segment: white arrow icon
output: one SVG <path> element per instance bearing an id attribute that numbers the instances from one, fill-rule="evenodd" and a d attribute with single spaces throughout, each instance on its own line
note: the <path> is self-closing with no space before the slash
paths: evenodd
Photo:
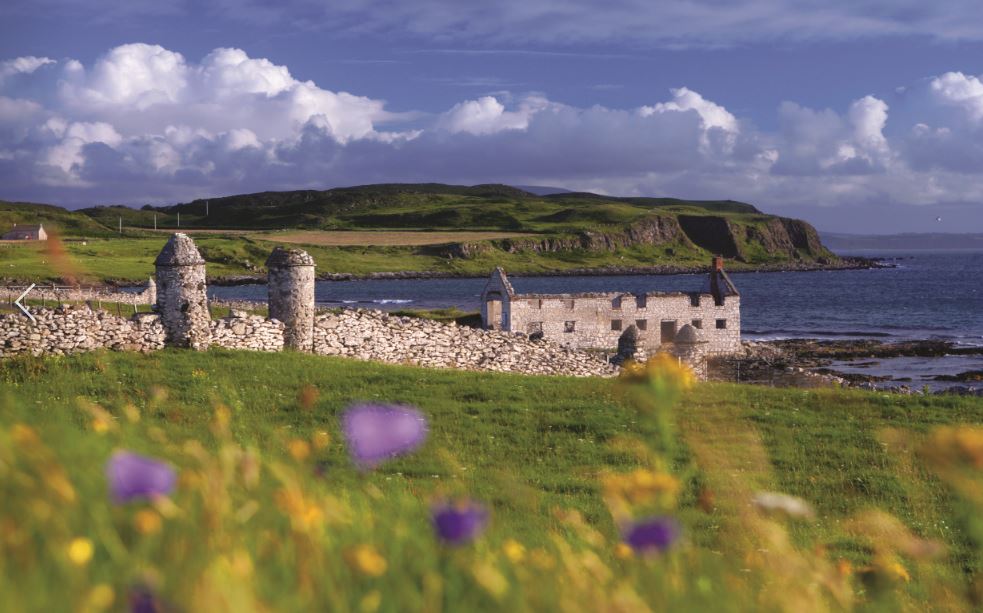
<path id="1" fill-rule="evenodd" d="M 36 322 L 35 318 L 29 311 L 29 310 L 22 305 L 20 301 L 24 299 L 27 294 L 37 285 L 32 283 L 19 297 L 14 303 L 32 322 Z"/>

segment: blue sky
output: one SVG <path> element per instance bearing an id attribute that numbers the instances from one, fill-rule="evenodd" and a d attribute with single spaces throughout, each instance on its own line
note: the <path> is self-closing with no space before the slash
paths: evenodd
<path id="1" fill-rule="evenodd" d="M 552 185 L 614 194 L 741 199 L 769 211 L 808 219 L 824 230 L 866 232 L 983 230 L 983 18 L 971 0 L 929 3 L 898 0 L 613 1 L 505 0 L 500 2 L 293 0 L 272 4 L 235 0 L 210 3 L 95 0 L 12 0 L 0 9 L 0 198 L 51 202 L 71 206 L 105 203 L 145 204 L 269 189 L 319 188 L 382 181 L 498 182 Z"/>

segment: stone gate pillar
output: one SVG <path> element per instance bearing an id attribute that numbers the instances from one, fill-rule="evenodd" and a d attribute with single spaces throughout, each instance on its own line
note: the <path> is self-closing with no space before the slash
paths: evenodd
<path id="1" fill-rule="evenodd" d="M 168 241 L 155 260 L 157 293 L 157 307 L 165 333 L 165 343 L 170 346 L 187 347 L 197 350 L 205 350 L 211 345 L 210 320 L 206 291 L 206 274 L 205 263 L 191 238 L 184 233 L 175 233 Z"/>
<path id="2" fill-rule="evenodd" d="M 315 297 L 315 262 L 309 254 L 301 249 L 276 247 L 272 252 L 266 263 L 268 271 L 268 295 L 269 317 L 279 320 L 284 323 L 284 347 L 307 352 L 313 351 L 313 340 Z"/>

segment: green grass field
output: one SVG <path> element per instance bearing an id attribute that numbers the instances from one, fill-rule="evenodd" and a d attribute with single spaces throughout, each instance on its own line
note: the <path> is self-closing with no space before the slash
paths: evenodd
<path id="1" fill-rule="evenodd" d="M 706 384 L 684 393 L 673 405 L 671 376 L 634 383 L 426 370 L 296 354 L 165 351 L 150 355 L 100 353 L 64 358 L 25 358 L 0 363 L 0 590 L 8 610 L 119 610 L 136 590 L 183 611 L 356 610 L 796 610 L 971 610 L 983 595 L 980 522 L 983 406 L 979 399 Z M 366 473 L 353 468 L 339 426 L 339 413 L 353 401 L 406 403 L 420 407 L 431 424 L 424 448 Z M 684 538 L 665 554 L 631 555 L 620 542 L 610 476 L 639 469 L 679 480 L 676 502 L 667 486 L 656 499 L 629 490 L 632 514 L 671 513 L 682 523 Z M 114 506 L 109 500 L 103 466 L 114 449 L 125 449 L 164 459 L 179 470 L 179 487 L 170 499 Z M 434 498 L 467 496 L 491 507 L 489 529 L 474 542 L 457 547 L 441 546 L 430 529 L 428 509 Z M 749 502 L 762 489 L 800 496 L 815 508 L 815 518 L 796 521 L 762 515 Z"/>
<path id="2" fill-rule="evenodd" d="M 449 259 L 436 254 L 427 246 L 358 246 L 332 247 L 304 244 L 299 246 L 309 252 L 316 261 L 318 273 L 346 273 L 359 274 L 406 271 L 442 273 L 452 275 L 485 276 L 497 266 L 503 266 L 511 272 L 524 273 L 546 272 L 585 268 L 667 265 L 696 267 L 707 265 L 709 254 L 700 250 L 676 251 L 671 257 L 658 247 L 634 247 L 614 253 L 578 251 L 544 254 L 530 252 L 512 253 L 496 250 L 468 259 Z M 60 260 L 51 257 L 45 243 L 0 244 L 0 278 L 22 281 L 56 282 L 69 276 L 89 282 L 142 282 L 154 274 L 154 259 L 167 240 L 167 236 L 158 234 L 149 236 L 131 236 L 64 241 L 66 257 Z M 280 242 L 264 239 L 262 235 L 208 234 L 193 237 L 208 265 L 208 276 L 265 275 L 265 259 Z"/>

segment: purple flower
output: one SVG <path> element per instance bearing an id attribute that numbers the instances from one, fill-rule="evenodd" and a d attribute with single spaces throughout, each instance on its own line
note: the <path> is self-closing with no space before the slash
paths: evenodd
<path id="1" fill-rule="evenodd" d="M 362 404 L 350 407 L 343 416 L 343 431 L 347 440 L 350 454 L 354 462 L 363 468 L 373 468 L 385 460 L 414 450 L 422 445 L 426 438 L 428 426 L 424 415 L 417 409 L 407 406 Z"/>
<path id="2" fill-rule="evenodd" d="M 176 473 L 170 465 L 154 459 L 125 451 L 118 451 L 113 454 L 106 465 L 106 475 L 111 494 L 117 503 L 124 503 L 133 499 L 146 498 L 168 495 L 174 490 L 176 482 Z"/>
<path id="3" fill-rule="evenodd" d="M 435 505 L 432 509 L 432 519 L 435 531 L 440 539 L 449 544 L 456 545 L 472 540 L 482 532 L 488 520 L 488 511 L 478 503 L 465 501 L 457 503 L 442 503 Z"/>
<path id="4" fill-rule="evenodd" d="M 163 613 L 166 609 L 150 588 L 145 586 L 140 585 L 132 588 L 129 594 L 129 609 L 131 613 Z"/>
<path id="5" fill-rule="evenodd" d="M 670 517 L 652 517 L 632 523 L 624 532 L 624 541 L 638 552 L 666 551 L 677 541 L 680 535 L 680 528 L 676 520 Z"/>

